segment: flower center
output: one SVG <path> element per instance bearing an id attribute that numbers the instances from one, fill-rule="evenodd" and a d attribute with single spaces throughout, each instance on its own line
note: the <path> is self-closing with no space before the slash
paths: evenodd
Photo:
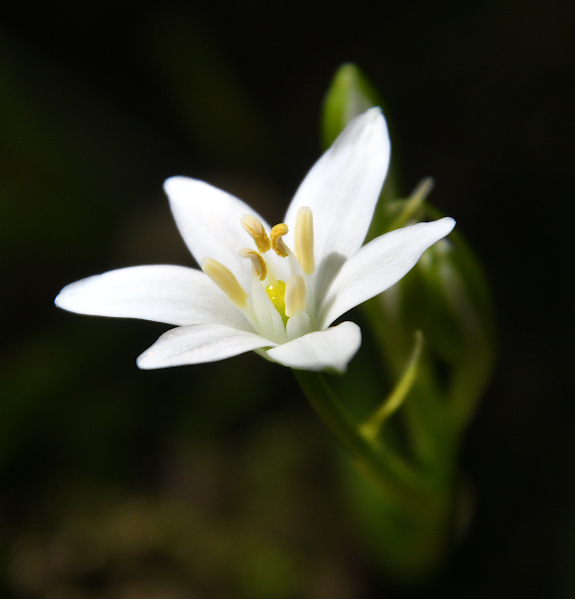
<path id="1" fill-rule="evenodd" d="M 301 207 L 297 214 L 294 233 L 294 254 L 282 239 L 288 232 L 288 226 L 283 223 L 275 225 L 268 235 L 262 223 L 252 215 L 244 215 L 240 221 L 241 226 L 250 235 L 257 249 L 244 248 L 237 251 L 240 257 L 252 260 L 252 294 L 247 293 L 230 270 L 222 264 L 210 258 L 204 258 L 201 262 L 202 269 L 222 291 L 234 305 L 243 311 L 258 331 L 265 313 L 259 311 L 256 299 L 260 292 L 253 295 L 257 289 L 253 285 L 262 285 L 271 303 L 280 316 L 285 328 L 289 319 L 300 311 L 304 312 L 310 296 L 308 286 L 310 281 L 305 277 L 315 272 L 313 221 L 312 210 L 308 207 Z M 277 259 L 273 256 L 266 260 L 263 255 L 271 249 L 281 258 L 288 260 L 290 275 L 286 282 L 280 279 L 285 278 L 285 268 L 278 266 Z M 274 263 L 277 269 L 274 274 Z"/>
<path id="2" fill-rule="evenodd" d="M 265 287 L 266 292 L 272 303 L 280 315 L 285 326 L 287 323 L 288 317 L 286 316 L 285 303 L 285 296 L 286 286 L 285 282 L 278 280 L 275 284 L 271 284 Z"/>

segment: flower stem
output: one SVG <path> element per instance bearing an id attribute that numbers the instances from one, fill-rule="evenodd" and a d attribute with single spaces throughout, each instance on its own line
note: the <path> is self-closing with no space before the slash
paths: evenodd
<path id="1" fill-rule="evenodd" d="M 423 580 L 436 570 L 448 549 L 451 529 L 452 485 L 438 485 L 434 478 L 406 462 L 402 457 L 386 448 L 348 417 L 321 373 L 298 370 L 293 370 L 294 374 L 306 396 L 320 417 L 351 455 L 357 467 L 350 469 L 351 485 L 361 509 L 360 518 L 367 518 L 364 524 L 367 537 L 373 536 L 374 550 L 382 557 L 384 566 L 391 576 L 403 584 L 412 584 Z M 422 341 L 417 339 L 408 367 L 396 389 L 411 386 L 409 373 L 415 369 Z"/>
<path id="2" fill-rule="evenodd" d="M 418 503 L 423 499 L 418 491 L 419 482 L 415 471 L 404 461 L 397 456 L 390 454 L 384 456 L 380 448 L 375 441 L 361 432 L 359 428 L 344 411 L 321 373 L 299 370 L 293 370 L 296 379 L 313 407 L 324 422 L 341 443 L 345 447 L 361 468 L 373 480 L 389 495 L 408 503 Z"/>

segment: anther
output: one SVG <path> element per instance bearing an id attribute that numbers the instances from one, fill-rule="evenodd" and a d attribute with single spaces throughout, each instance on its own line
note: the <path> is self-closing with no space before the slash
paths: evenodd
<path id="1" fill-rule="evenodd" d="M 253 239 L 256 245 L 258 252 L 264 253 L 270 249 L 270 241 L 263 225 L 255 216 L 246 214 L 240 219 L 240 223 L 244 229 Z"/>
<path id="2" fill-rule="evenodd" d="M 281 223 L 274 226 L 271 231 L 270 236 L 271 246 L 274 251 L 281 257 L 288 257 L 288 251 L 287 247 L 281 238 L 288 232 L 288 228 L 286 224 Z"/>
<path id="3" fill-rule="evenodd" d="M 236 307 L 241 308 L 245 307 L 248 296 L 237 280 L 233 273 L 225 266 L 219 262 L 211 258 L 204 258 L 201 262 L 202 269 Z"/>
<path id="4" fill-rule="evenodd" d="M 306 288 L 305 283 L 301 275 L 290 277 L 286 285 L 285 294 L 285 313 L 288 318 L 293 316 L 297 311 L 298 309 L 305 310 L 306 302 Z"/>
<path id="5" fill-rule="evenodd" d="M 238 255 L 242 258 L 246 258 L 251 259 L 257 275 L 259 280 L 263 281 L 267 275 L 267 269 L 265 261 L 259 253 L 249 248 L 245 248 L 238 251 Z"/>
<path id="6" fill-rule="evenodd" d="M 294 252 L 305 274 L 310 275 L 315 271 L 314 245 L 313 215 L 310 208 L 306 206 L 302 206 L 298 211 L 295 224 L 294 245 Z"/>

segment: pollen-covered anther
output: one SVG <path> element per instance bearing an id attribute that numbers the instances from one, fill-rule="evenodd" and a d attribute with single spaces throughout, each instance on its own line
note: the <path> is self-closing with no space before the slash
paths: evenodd
<path id="1" fill-rule="evenodd" d="M 306 287 L 302 275 L 291 276 L 286 285 L 285 294 L 285 313 L 288 318 L 292 317 L 296 313 L 298 309 L 305 310 L 306 302 Z"/>
<path id="2" fill-rule="evenodd" d="M 256 273 L 258 278 L 262 281 L 266 278 L 267 274 L 267 267 L 265 262 L 261 255 L 257 252 L 248 248 L 244 248 L 238 251 L 238 255 L 242 258 L 246 258 L 251 259 Z"/>
<path id="3" fill-rule="evenodd" d="M 240 219 L 240 223 L 244 229 L 253 239 L 256 245 L 258 252 L 263 253 L 267 252 L 270 248 L 270 240 L 261 221 L 252 215 L 246 214 Z"/>
<path id="4" fill-rule="evenodd" d="M 295 224 L 294 243 L 294 252 L 305 274 L 310 275 L 315 271 L 313 215 L 311 209 L 306 206 L 302 206 L 298 211 Z"/>
<path id="5" fill-rule="evenodd" d="M 288 233 L 288 229 L 287 224 L 281 223 L 274 226 L 271 231 L 270 236 L 271 246 L 274 251 L 281 257 L 288 257 L 288 251 L 287 247 L 281 238 Z"/>
<path id="6" fill-rule="evenodd" d="M 233 304 L 240 309 L 245 307 L 248 296 L 237 280 L 233 273 L 225 266 L 216 260 L 209 258 L 203 258 L 201 262 L 201 268 L 220 289 Z"/>

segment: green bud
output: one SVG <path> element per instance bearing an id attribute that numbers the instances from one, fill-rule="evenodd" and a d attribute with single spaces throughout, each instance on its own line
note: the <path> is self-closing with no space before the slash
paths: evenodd
<path id="1" fill-rule="evenodd" d="M 495 350 L 494 318 L 488 284 L 478 261 L 460 234 L 456 231 L 446 239 L 440 241 L 426 251 L 412 271 L 390 291 L 379 297 L 380 330 L 385 329 L 384 342 L 399 360 L 408 353 L 414 330 L 422 330 L 426 339 L 431 367 L 429 373 L 430 383 L 451 407 L 450 417 L 461 426 L 468 421 L 491 373 Z M 397 348 L 406 348 L 399 352 Z"/>
<path id="2" fill-rule="evenodd" d="M 337 71 L 327 92 L 324 102 L 322 118 L 322 139 L 324 148 L 329 148 L 339 134 L 351 120 L 371 107 L 381 105 L 381 101 L 376 91 L 357 66 L 351 63 L 345 63 Z"/>
<path id="3" fill-rule="evenodd" d="M 346 487 L 354 491 L 352 498 L 367 542 L 384 570 L 400 584 L 407 585 L 425 581 L 439 565 L 449 548 L 452 534 L 458 530 L 459 515 L 465 511 L 466 504 L 458 471 L 459 444 L 492 372 L 495 350 L 493 312 L 487 281 L 477 260 L 459 233 L 455 232 L 428 249 L 409 274 L 387 291 L 364 305 L 381 350 L 383 371 L 393 380 L 402 381 L 402 372 L 413 351 L 413 331 L 423 331 L 425 345 L 418 359 L 417 371 L 398 411 L 399 419 L 390 418 L 384 426 L 383 444 L 386 456 L 393 456 L 397 451 L 417 471 L 419 501 L 395 501 L 361 478 L 361 473 L 349 470 Z M 429 220 L 429 212 L 422 217 Z"/>
<path id="4" fill-rule="evenodd" d="M 461 439 L 492 371 L 495 352 L 494 316 L 488 283 L 478 260 L 457 229 L 427 250 L 413 269 L 390 289 L 361 306 L 371 325 L 367 328 L 376 347 L 372 366 L 387 389 L 370 415 L 358 429 L 363 439 L 381 451 L 381 466 L 398 476 L 400 492 L 390 492 L 386 485 L 376 484 L 368 471 L 349 469 L 345 488 L 354 490 L 351 503 L 356 506 L 358 519 L 365 524 L 364 533 L 383 568 L 402 585 L 421 582 L 437 568 L 449 549 L 458 520 L 458 508 L 460 503 L 459 450 Z M 322 118 L 322 138 L 325 147 L 329 146 L 350 120 L 370 107 L 382 103 L 376 91 L 356 66 L 344 63 L 338 70 L 326 95 Z M 394 157 L 376 208 L 367 240 L 415 222 L 433 220 L 443 215 L 426 202 L 434 181 L 425 178 L 408 198 L 396 186 L 396 165 Z M 355 400 L 358 404 L 358 391 L 363 383 L 355 382 Z"/>
<path id="5" fill-rule="evenodd" d="M 351 120 L 371 107 L 376 106 L 383 106 L 382 100 L 375 88 L 358 67 L 352 63 L 345 63 L 339 67 L 326 94 L 323 106 L 321 119 L 322 127 L 322 141 L 324 149 L 328 148 Z M 390 199 L 398 197 L 395 173 L 394 161 L 393 157 L 380 197 L 367 238 L 368 241 L 380 234 L 383 225 L 389 222 L 389 218 L 386 207 Z"/>

